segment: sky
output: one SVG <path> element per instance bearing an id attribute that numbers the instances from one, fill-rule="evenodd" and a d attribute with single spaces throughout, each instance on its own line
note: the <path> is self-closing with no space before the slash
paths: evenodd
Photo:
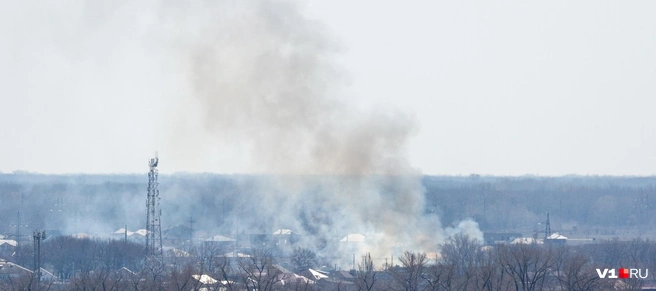
<path id="1" fill-rule="evenodd" d="M 333 64 L 344 78 L 334 82 L 343 100 L 364 113 L 373 110 L 395 110 L 412 117 L 416 125 L 403 149 L 410 165 L 422 173 L 434 175 L 567 175 L 651 175 L 656 173 L 656 119 L 652 113 L 656 103 L 656 26 L 655 1 L 548 1 L 328 1 L 310 0 L 297 5 L 306 18 L 321 25 L 335 47 Z M 180 123 L 198 114 L 188 82 L 184 81 L 188 73 L 176 52 L 179 48 L 164 39 L 192 37 L 199 33 L 186 17 L 184 26 L 173 20 L 163 21 L 155 1 L 114 1 L 110 4 L 73 1 L 1 1 L 0 6 L 0 172 L 19 170 L 46 173 L 147 173 L 147 160 L 159 150 L 161 172 L 251 173 L 255 154 L 239 139 L 192 134 Z M 212 7 L 221 11 L 230 14 L 230 8 Z M 181 138 L 191 141 L 180 146 Z"/>

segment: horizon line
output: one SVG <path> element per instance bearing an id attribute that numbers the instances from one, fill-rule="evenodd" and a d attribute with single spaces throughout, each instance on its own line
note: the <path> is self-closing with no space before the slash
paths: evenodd
<path id="1" fill-rule="evenodd" d="M 571 177 L 613 177 L 636 178 L 643 178 L 656 177 L 656 174 L 583 174 L 573 173 L 556 175 L 548 174 L 541 174 L 529 173 L 517 175 L 499 174 L 480 174 L 476 173 L 466 174 L 435 174 L 421 173 L 416 176 L 427 177 L 447 177 L 470 178 L 485 178 L 504 177 L 509 178 L 516 177 L 529 178 L 527 177 L 546 178 Z M 174 176 L 177 175 L 206 175 L 229 176 L 399 176 L 399 175 L 367 174 L 294 174 L 268 173 L 229 173 L 209 172 L 178 171 L 174 172 L 159 172 L 160 175 Z M 18 175 L 53 176 L 105 176 L 109 175 L 120 176 L 134 176 L 147 174 L 147 171 L 141 172 L 126 172 L 112 173 L 108 172 L 104 173 L 100 172 L 80 172 L 74 173 L 70 172 L 58 173 L 53 173 L 37 172 L 21 170 L 15 170 L 11 172 L 6 172 L 0 171 L 0 175 Z M 413 176 L 411 173 L 407 176 Z"/>

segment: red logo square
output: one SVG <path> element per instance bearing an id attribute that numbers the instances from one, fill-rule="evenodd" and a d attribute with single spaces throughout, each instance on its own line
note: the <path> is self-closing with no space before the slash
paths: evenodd
<path id="1" fill-rule="evenodd" d="M 627 268 L 620 268 L 619 271 L 619 278 L 624 279 L 630 278 L 629 277 L 629 269 Z"/>

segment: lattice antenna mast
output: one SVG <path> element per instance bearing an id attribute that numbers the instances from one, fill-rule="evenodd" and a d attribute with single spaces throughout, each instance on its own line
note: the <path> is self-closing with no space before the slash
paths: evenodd
<path id="1" fill-rule="evenodd" d="M 552 232 L 551 230 L 550 223 L 549 212 L 547 212 L 547 218 L 545 228 L 545 239 L 547 239 L 551 236 Z"/>
<path id="2" fill-rule="evenodd" d="M 163 253 L 162 248 L 161 227 L 160 220 L 161 216 L 160 201 L 158 186 L 158 172 L 157 168 L 158 164 L 157 152 L 155 158 L 149 160 L 148 186 L 147 207 L 147 217 L 146 252 L 147 256 L 161 256 Z"/>

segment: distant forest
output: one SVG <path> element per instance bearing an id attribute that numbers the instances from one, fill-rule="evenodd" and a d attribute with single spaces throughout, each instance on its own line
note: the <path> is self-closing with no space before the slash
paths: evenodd
<path id="1" fill-rule="evenodd" d="M 423 176 L 422 181 L 425 192 L 425 212 L 437 215 L 445 227 L 467 218 L 474 219 L 483 231 L 518 231 L 529 237 L 534 231 L 544 231 L 546 212 L 550 213 L 552 230 L 571 236 L 649 236 L 656 222 L 652 202 L 656 197 L 656 177 L 565 176 L 561 177 L 541 177 L 537 176 L 501 177 L 471 175 L 467 176 Z M 5 235 L 15 233 L 20 211 L 20 225 L 26 233 L 38 228 L 62 231 L 63 235 L 81 232 L 109 233 L 126 225 L 131 231 L 145 227 L 146 175 L 45 175 L 24 173 L 0 174 L 0 230 Z M 196 229 L 227 234 L 238 231 L 268 231 L 285 226 L 268 225 L 265 216 L 258 230 L 243 230 L 234 224 L 234 217 L 259 215 L 253 202 L 258 200 L 256 192 L 251 189 L 265 177 L 244 175 L 177 174 L 173 175 L 160 175 L 160 185 L 162 212 L 162 227 L 184 224 L 193 219 Z M 353 203 L 367 203 L 354 197 Z"/>

